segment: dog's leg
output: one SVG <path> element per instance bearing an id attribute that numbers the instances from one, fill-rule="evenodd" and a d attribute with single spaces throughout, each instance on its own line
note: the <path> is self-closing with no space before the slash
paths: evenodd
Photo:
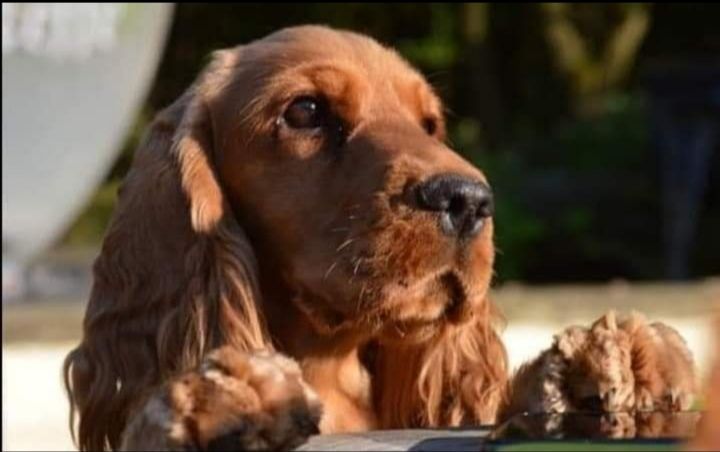
<path id="1" fill-rule="evenodd" d="M 536 358 L 520 367 L 514 375 L 510 384 L 509 391 L 508 404 L 502 411 L 500 416 L 501 420 L 522 412 L 537 413 L 563 413 L 567 411 L 572 411 L 572 407 L 565 393 L 565 380 L 566 365 L 560 354 L 551 349 L 544 352 Z"/>
<path id="2" fill-rule="evenodd" d="M 291 449 L 301 444 L 311 435 L 317 433 L 320 416 L 319 398 L 303 380 L 299 367 L 291 359 L 272 352 L 245 353 L 225 347 L 210 354 L 198 369 L 174 378 L 151 394 L 128 423 L 123 436 L 121 449 L 126 450 L 255 450 Z"/>

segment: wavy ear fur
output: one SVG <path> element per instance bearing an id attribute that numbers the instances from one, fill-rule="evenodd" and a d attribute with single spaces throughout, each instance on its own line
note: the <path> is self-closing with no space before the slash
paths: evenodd
<path id="1" fill-rule="evenodd" d="M 74 432 L 74 411 L 79 415 L 78 444 L 82 450 L 117 449 L 131 407 L 150 389 L 172 374 L 194 367 L 209 350 L 228 344 L 247 350 L 270 347 L 263 319 L 258 309 L 260 304 L 255 256 L 246 237 L 230 211 L 214 169 L 213 127 L 209 101 L 210 92 L 217 91 L 230 51 L 215 55 L 214 61 L 194 85 L 183 96 L 157 116 L 136 153 L 132 167 L 120 190 L 118 203 L 100 254 L 94 265 L 94 282 L 85 318 L 83 341 L 66 358 L 64 369 L 65 382 L 71 401 L 71 428 Z"/>

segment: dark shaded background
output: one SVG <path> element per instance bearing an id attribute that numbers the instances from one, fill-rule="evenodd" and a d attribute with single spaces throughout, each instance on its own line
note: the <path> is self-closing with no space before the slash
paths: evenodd
<path id="1" fill-rule="evenodd" d="M 709 4 L 588 4 L 563 7 L 561 18 L 546 4 L 275 4 L 215 5 L 203 3 L 177 5 L 172 30 L 154 86 L 123 152 L 89 207 L 66 234 L 64 244 L 71 245 L 100 242 L 112 208 L 118 183 L 127 170 L 141 130 L 155 112 L 173 101 L 194 79 L 212 50 L 244 43 L 293 24 L 319 23 L 360 31 L 394 47 L 423 71 L 448 104 L 451 145 L 487 172 L 497 196 L 498 279 L 534 282 L 599 281 L 617 278 L 636 280 L 673 278 L 681 279 L 720 274 L 720 139 L 720 7 Z M 607 48 L 632 13 L 647 24 L 620 76 L 613 76 Z M 569 27 L 585 50 L 585 63 L 567 69 L 557 63 L 566 52 L 551 37 L 552 26 Z M 693 147 L 693 139 L 706 131 L 715 138 L 708 145 Z"/>

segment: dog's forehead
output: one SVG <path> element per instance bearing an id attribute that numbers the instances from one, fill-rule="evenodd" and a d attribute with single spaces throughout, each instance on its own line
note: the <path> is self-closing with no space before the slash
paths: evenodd
<path id="1" fill-rule="evenodd" d="M 407 66 L 403 59 L 391 49 L 382 45 L 371 37 L 350 31 L 334 29 L 322 26 L 301 26 L 283 29 L 253 43 L 261 46 L 266 45 L 273 48 L 284 58 L 304 57 L 329 58 L 361 61 L 365 64 L 371 63 L 384 64 L 392 63 Z"/>
<path id="2" fill-rule="evenodd" d="M 422 75 L 393 50 L 366 36 L 353 32 L 336 30 L 321 26 L 300 26 L 281 30 L 266 37 L 232 49 L 216 52 L 212 63 L 204 78 L 202 89 L 206 99 L 218 110 L 226 110 L 228 118 L 238 118 L 237 105 L 246 105 L 239 113 L 242 118 L 261 118 L 265 112 L 273 115 L 294 96 L 317 90 L 340 104 L 350 117 L 358 118 L 370 112 L 399 112 L 414 121 L 419 117 L 443 118 L 442 102 Z"/>
<path id="3" fill-rule="evenodd" d="M 242 59 L 249 63 L 250 70 L 263 70 L 274 73 L 280 72 L 284 69 L 291 70 L 300 66 L 319 65 L 343 68 L 353 68 L 360 72 L 371 83 L 395 83 L 412 86 L 419 91 L 425 88 L 426 83 L 423 77 L 393 49 L 384 46 L 368 36 L 345 30 L 337 30 L 322 26 L 298 26 L 284 29 L 244 46 Z"/>

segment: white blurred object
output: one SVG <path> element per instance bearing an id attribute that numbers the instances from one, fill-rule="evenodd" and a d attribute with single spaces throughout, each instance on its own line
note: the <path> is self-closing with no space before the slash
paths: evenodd
<path id="1" fill-rule="evenodd" d="M 163 49 L 172 13 L 172 4 L 3 4 L 2 106 L 2 209 L 3 273 L 14 265 L 24 266 L 34 255 L 47 248 L 78 214 L 110 167 L 150 85 Z M 3 284 L 3 300 L 7 294 Z"/>
<path id="2" fill-rule="evenodd" d="M 126 6 L 121 3 L 2 3 L 2 45 L 3 55 L 21 51 L 40 56 L 46 56 L 57 59 L 73 58 L 80 59 L 89 57 L 95 52 L 111 50 L 116 41 L 116 33 L 119 19 Z"/>
<path id="3" fill-rule="evenodd" d="M 2 299 L 3 303 L 19 299 L 26 292 L 26 281 L 24 277 L 23 270 L 16 262 L 3 258 L 2 267 Z"/>

